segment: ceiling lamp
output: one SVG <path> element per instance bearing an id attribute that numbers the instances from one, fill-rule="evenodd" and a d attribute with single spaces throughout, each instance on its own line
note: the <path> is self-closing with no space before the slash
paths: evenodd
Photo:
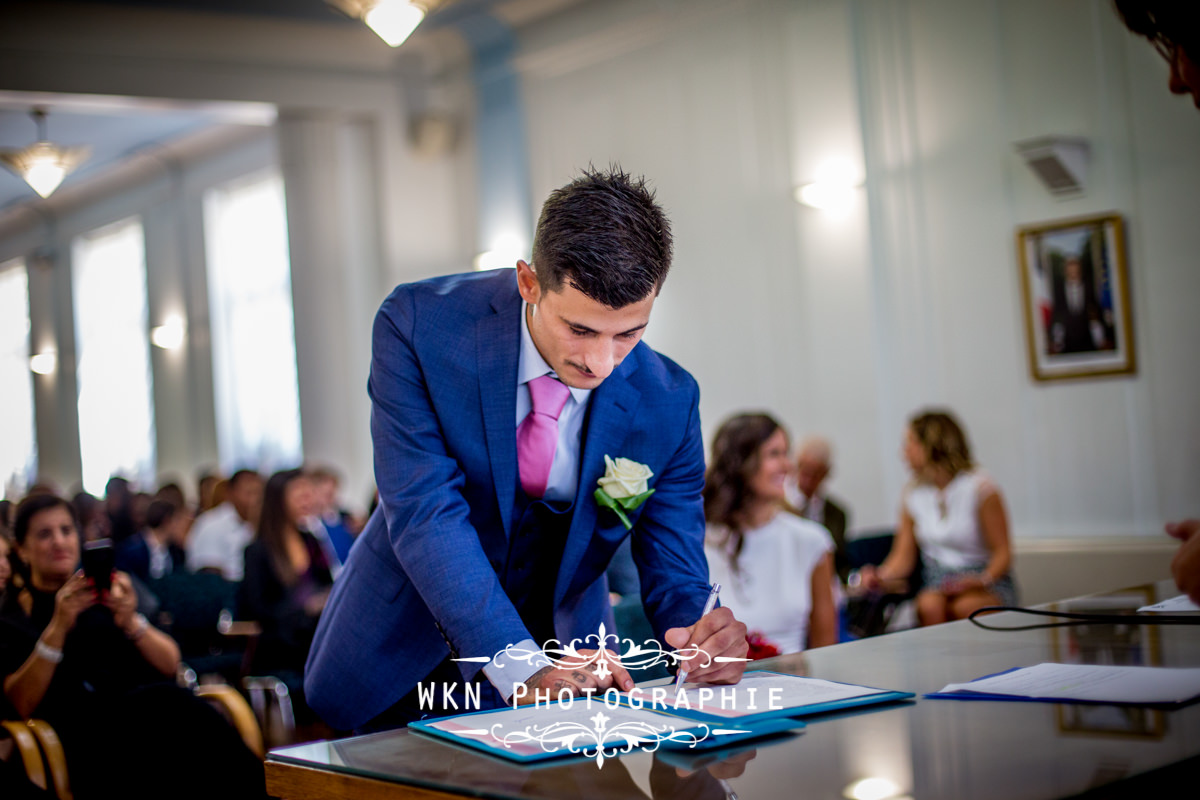
<path id="1" fill-rule="evenodd" d="M 46 124 L 46 113 L 44 109 L 36 108 L 31 112 L 37 126 L 37 142 L 19 150 L 0 150 L 0 163 L 22 178 L 43 198 L 49 197 L 68 174 L 87 158 L 90 152 L 89 147 L 61 147 L 48 141 L 45 130 Z"/>
<path id="2" fill-rule="evenodd" d="M 428 3 L 420 3 L 409 0 L 327 0 L 327 2 L 352 18 L 361 19 L 382 39 L 392 47 L 397 47 L 404 42 L 421 22 L 425 16 Z"/>

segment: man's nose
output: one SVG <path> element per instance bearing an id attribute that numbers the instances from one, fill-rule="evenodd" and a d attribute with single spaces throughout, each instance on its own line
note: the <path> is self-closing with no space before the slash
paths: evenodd
<path id="1" fill-rule="evenodd" d="M 615 343 L 610 341 L 599 341 L 592 346 L 586 354 L 586 366 L 597 378 L 607 378 L 613 370 L 617 361 L 615 352 L 616 348 Z"/>

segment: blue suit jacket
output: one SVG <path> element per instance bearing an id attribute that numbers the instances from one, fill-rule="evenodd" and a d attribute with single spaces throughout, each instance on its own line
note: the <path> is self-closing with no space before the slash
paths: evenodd
<path id="1" fill-rule="evenodd" d="M 306 667 L 306 700 L 328 723 L 340 729 L 357 728 L 389 708 L 447 656 L 491 656 L 530 635 L 497 576 L 504 571 L 518 484 L 515 426 L 521 302 L 513 269 L 439 278 L 398 287 L 383 304 L 375 320 L 369 387 L 375 471 L 381 503 L 353 548 L 319 624 Z M 699 617 L 708 592 L 702 500 L 704 464 L 696 382 L 686 371 L 640 342 L 592 395 L 584 430 L 578 491 L 553 594 L 555 633 L 563 642 L 597 633 L 600 622 L 611 618 L 604 569 L 627 531 L 611 511 L 597 507 L 592 495 L 605 468 L 604 456 L 625 457 L 650 466 L 655 494 L 633 514 L 633 552 L 640 571 L 643 602 L 659 636 L 669 627 L 693 624 Z M 480 665 L 461 662 L 465 676 L 474 675 Z"/>

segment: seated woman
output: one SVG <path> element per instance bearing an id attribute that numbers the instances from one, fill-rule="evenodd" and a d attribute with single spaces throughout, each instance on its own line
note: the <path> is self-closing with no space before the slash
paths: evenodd
<path id="1" fill-rule="evenodd" d="M 907 578 L 915 568 L 918 550 L 922 560 L 924 586 L 917 598 L 917 611 L 921 626 L 966 618 L 975 610 L 990 605 L 1016 605 L 1016 588 L 1011 575 L 1011 552 L 1007 520 L 1001 493 L 993 481 L 973 463 L 965 433 L 953 417 L 945 412 L 925 412 L 912 419 L 905 434 L 903 454 L 913 474 L 913 480 L 904 490 L 898 527 L 890 554 L 878 568 L 866 566 L 860 572 L 864 589 L 879 590 L 884 581 Z"/>
<path id="2" fill-rule="evenodd" d="M 28 582 L 21 589 L 7 592 L 0 610 L 0 673 L 9 714 L 49 721 L 63 742 L 75 797 L 218 796 L 264 796 L 263 766 L 216 710 L 172 681 L 180 661 L 177 644 L 136 613 L 136 601 L 128 574 L 113 572 L 110 590 L 98 591 L 77 567 L 81 556 L 80 537 L 72 505 L 51 493 L 28 496 L 18 507 L 14 528 L 17 551 L 27 570 Z"/>
<path id="3" fill-rule="evenodd" d="M 245 549 L 245 569 L 241 592 L 240 609 L 243 615 L 260 623 L 263 630 L 255 650 L 251 671 L 257 675 L 273 674 L 285 682 L 294 694 L 300 691 L 302 673 L 318 620 L 329 594 L 332 581 L 330 566 L 316 538 L 302 526 L 315 509 L 310 481 L 300 469 L 276 472 L 266 483 L 256 539 Z"/>
<path id="4" fill-rule="evenodd" d="M 711 581 L 722 584 L 721 602 L 748 626 L 752 657 L 791 652 L 837 643 L 837 625 L 833 590 L 832 539 L 827 530 L 784 509 L 785 487 L 791 467 L 787 434 L 777 421 L 765 414 L 741 414 L 726 421 L 716 433 L 703 496 L 708 529 L 706 547 Z"/>

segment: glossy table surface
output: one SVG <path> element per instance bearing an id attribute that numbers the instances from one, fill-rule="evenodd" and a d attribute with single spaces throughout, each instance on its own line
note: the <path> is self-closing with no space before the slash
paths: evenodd
<path id="1" fill-rule="evenodd" d="M 702 756 L 636 752 L 605 761 L 602 769 L 583 756 L 526 767 L 403 730 L 274 750 L 267 758 L 268 791 L 291 800 L 322 796 L 436 797 L 441 793 L 489 798 L 722 798 L 842 798 L 857 780 L 881 777 L 894 787 L 886 796 L 956 800 L 1069 797 L 1100 786 L 1121 787 L 1120 781 L 1200 756 L 1200 703 L 1171 711 L 1041 703 L 931 700 L 921 696 L 946 686 L 1012 668 L 1046 662 L 1200 667 L 1200 626 L 1103 624 L 1024 631 L 989 632 L 965 621 L 892 634 L 754 663 L 756 667 L 918 694 L 916 701 L 846 714 L 813 718 L 803 732 Z M 1166 582 L 1042 606 L 1059 610 L 1123 613 L 1179 594 L 1172 583 Z M 1004 612 L 987 617 L 989 625 L 1026 625 L 1050 620 Z"/>

